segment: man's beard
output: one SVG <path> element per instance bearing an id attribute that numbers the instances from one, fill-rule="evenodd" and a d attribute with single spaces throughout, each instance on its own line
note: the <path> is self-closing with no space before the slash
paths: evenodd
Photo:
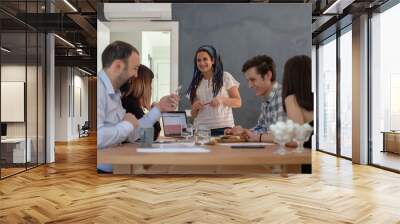
<path id="1" fill-rule="evenodd" d="M 118 81 L 118 88 L 119 88 L 129 80 L 129 78 L 127 66 L 126 65 L 124 69 L 119 76 Z"/>

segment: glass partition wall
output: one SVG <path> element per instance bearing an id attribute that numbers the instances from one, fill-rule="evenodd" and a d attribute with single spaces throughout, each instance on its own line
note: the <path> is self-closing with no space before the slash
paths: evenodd
<path id="1" fill-rule="evenodd" d="M 320 44 L 318 48 L 318 95 L 317 99 L 318 109 L 318 113 L 317 117 L 318 121 L 318 135 L 317 141 L 318 149 L 334 154 L 336 154 L 336 135 L 337 131 L 336 124 L 336 97 L 337 93 L 336 88 L 336 82 L 337 78 L 336 69 L 336 34 Z"/>
<path id="2" fill-rule="evenodd" d="M 369 115 L 368 164 L 391 170 L 400 173 L 400 99 L 400 69 L 398 57 L 400 50 L 400 31 L 397 27 L 400 20 L 400 4 L 396 1 L 388 1 L 374 10 L 369 17 L 368 45 L 369 59 L 369 92 L 368 99 Z M 352 160 L 352 52 L 352 24 L 336 32 L 336 34 L 316 44 L 317 80 L 317 121 L 318 125 L 317 132 L 317 150 L 326 152 Z"/>
<path id="3" fill-rule="evenodd" d="M 351 25 L 346 28 L 342 30 L 340 38 L 339 60 L 340 68 L 340 106 L 340 152 L 341 156 L 348 158 L 352 158 L 352 38 Z"/>
<path id="4" fill-rule="evenodd" d="M 337 32 L 333 35 L 319 43 L 317 49 L 317 103 L 317 121 L 318 125 L 317 132 L 317 149 L 324 152 L 346 158 L 351 160 L 352 154 L 352 63 L 352 28 L 350 25 Z"/>
<path id="5" fill-rule="evenodd" d="M 20 18 L 27 14 L 25 12 L 33 13 L 43 10 L 39 5 L 40 1 L 31 2 L 23 1 L 19 1 L 17 5 L 13 5 L 9 2 L 5 1 L 0 4 L 0 45 L 1 49 L 0 64 L 1 100 L 0 111 L 1 129 L 0 160 L 0 179 L 4 178 L 37 166 L 45 162 L 45 63 L 46 56 L 45 49 L 45 34 L 26 24 Z M 7 6 L 6 8 L 17 6 L 17 11 L 13 13 L 9 12 L 2 7 Z"/>
<path id="6" fill-rule="evenodd" d="M 393 170 L 400 171 L 400 102 L 399 98 L 400 94 L 400 68 L 399 63 L 400 41 L 400 31 L 397 24 L 400 20 L 400 4 L 398 4 L 382 12 L 378 12 L 371 17 L 371 66 L 370 89 L 371 93 L 370 98 L 370 139 L 372 144 L 370 146 L 370 162 L 374 165 Z"/>

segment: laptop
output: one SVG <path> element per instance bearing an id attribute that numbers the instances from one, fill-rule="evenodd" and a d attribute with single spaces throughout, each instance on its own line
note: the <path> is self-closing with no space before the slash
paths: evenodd
<path id="1" fill-rule="evenodd" d="M 1 140 L 3 140 L 7 139 L 7 124 L 5 123 L 1 123 Z"/>
<path id="2" fill-rule="evenodd" d="M 182 130 L 183 128 L 187 128 L 187 119 L 186 112 L 184 111 L 173 111 L 169 112 L 163 112 L 162 115 L 162 119 L 164 134 L 164 136 L 169 137 L 181 137 Z"/>

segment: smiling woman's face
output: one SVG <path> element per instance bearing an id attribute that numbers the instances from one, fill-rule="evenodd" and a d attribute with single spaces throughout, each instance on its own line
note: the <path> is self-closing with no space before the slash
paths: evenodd
<path id="1" fill-rule="evenodd" d="M 206 73 L 210 71 L 212 71 L 213 67 L 214 61 L 207 52 L 203 51 L 199 51 L 201 52 L 198 52 L 196 57 L 197 67 L 201 73 Z"/>

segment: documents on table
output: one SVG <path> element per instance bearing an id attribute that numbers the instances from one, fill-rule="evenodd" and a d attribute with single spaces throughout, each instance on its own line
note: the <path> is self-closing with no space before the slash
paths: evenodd
<path id="1" fill-rule="evenodd" d="M 220 143 L 217 145 L 228 146 L 234 146 L 236 147 L 241 146 L 252 146 L 256 147 L 260 146 L 275 145 L 272 143 L 261 143 L 249 142 L 246 142 L 242 143 Z"/>
<path id="2" fill-rule="evenodd" d="M 194 147 L 192 143 L 189 147 L 189 145 L 181 144 L 176 144 L 160 145 L 154 144 L 152 148 L 137 148 L 137 152 L 142 153 L 205 153 L 209 152 L 209 150 L 205 148 L 198 147 Z"/>

